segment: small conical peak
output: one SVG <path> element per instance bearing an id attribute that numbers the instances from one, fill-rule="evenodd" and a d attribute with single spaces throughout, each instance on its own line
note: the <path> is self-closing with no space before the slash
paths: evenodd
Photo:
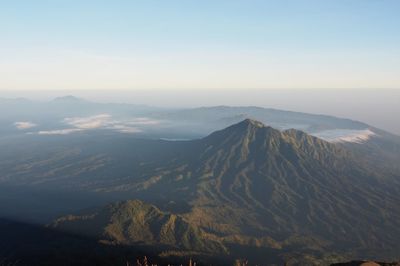
<path id="1" fill-rule="evenodd" d="M 245 119 L 240 122 L 218 131 L 216 131 L 212 133 L 208 136 L 204 138 L 205 140 L 210 141 L 222 141 L 222 140 L 227 138 L 231 134 L 247 136 L 249 134 L 255 134 L 255 132 L 264 132 L 264 134 L 267 134 L 267 132 L 272 133 L 270 134 L 275 133 L 275 135 L 280 134 L 281 134 L 279 130 L 273 129 L 272 127 L 264 125 L 263 123 L 253 119 Z"/>
<path id="2" fill-rule="evenodd" d="M 255 130 L 264 129 L 275 131 L 276 130 L 269 126 L 267 126 L 261 122 L 253 119 L 247 118 L 238 123 L 232 125 L 222 130 L 222 131 L 229 132 L 246 132 Z"/>

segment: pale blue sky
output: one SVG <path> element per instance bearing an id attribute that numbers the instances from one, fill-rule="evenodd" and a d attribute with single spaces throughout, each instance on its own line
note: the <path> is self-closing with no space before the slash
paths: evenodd
<path id="1" fill-rule="evenodd" d="M 246 88 L 400 88 L 400 1 L 378 0 L 260 1 L 244 0 L 160 1 L 144 0 L 140 1 L 62 0 L 0 0 L 0 89 L 138 89 L 155 88 L 159 89 Z"/>

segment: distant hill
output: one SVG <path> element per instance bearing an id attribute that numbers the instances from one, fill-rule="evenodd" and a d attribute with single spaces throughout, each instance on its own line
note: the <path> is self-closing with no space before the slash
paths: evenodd
<path id="1" fill-rule="evenodd" d="M 207 235 L 200 229 L 189 224 L 185 219 L 178 215 L 163 212 L 153 205 L 146 204 L 138 200 L 130 200 L 132 201 L 119 202 L 94 211 L 90 214 L 78 215 L 77 216 L 71 215 L 56 220 L 51 227 L 88 236 L 100 238 L 113 243 L 122 244 L 140 244 L 160 246 L 164 245 L 169 248 L 176 251 L 191 251 L 222 254 L 226 253 L 226 249 L 220 242 L 207 238 Z"/>

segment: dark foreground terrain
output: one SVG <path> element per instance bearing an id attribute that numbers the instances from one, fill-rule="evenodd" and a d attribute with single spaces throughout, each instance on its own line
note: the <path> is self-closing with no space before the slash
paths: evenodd
<path id="1" fill-rule="evenodd" d="M 0 266 L 46 266 L 55 265 L 66 266 L 73 265 L 122 266 L 129 265 L 134 266 L 157 265 L 229 265 L 236 266 L 259 265 L 291 265 L 287 262 L 275 263 L 271 263 L 265 262 L 253 263 L 245 258 L 236 258 L 225 256 L 202 256 L 199 254 L 193 254 L 190 256 L 174 256 L 162 257 L 157 254 L 161 249 L 157 250 L 155 246 L 150 247 L 138 246 L 114 245 L 98 242 L 97 240 L 73 234 L 65 233 L 61 232 L 45 227 L 17 222 L 4 219 L 0 219 Z M 334 263 L 330 266 L 399 266 L 400 262 L 390 262 L 366 261 L 360 260 L 350 262 Z M 308 265 L 306 264 L 298 263 L 295 265 Z M 318 264 L 320 265 L 330 265 L 329 264 Z"/>
<path id="2" fill-rule="evenodd" d="M 122 265 L 136 265 L 137 260 L 143 261 L 144 256 L 148 258 L 148 262 L 152 264 L 163 265 L 174 265 L 187 264 L 193 256 L 196 265 L 232 265 L 233 261 L 227 258 L 209 257 L 204 257 L 196 255 L 189 257 L 183 256 L 170 256 L 167 258 L 159 257 L 158 252 L 162 249 L 155 246 L 150 247 L 142 246 L 111 245 L 99 242 L 95 239 L 68 233 L 57 231 L 46 227 L 18 222 L 12 221 L 5 219 L 0 219 L 0 265 L 3 266 L 42 266 L 59 265 L 63 266 L 80 265 L 94 265 L 99 266 Z"/>

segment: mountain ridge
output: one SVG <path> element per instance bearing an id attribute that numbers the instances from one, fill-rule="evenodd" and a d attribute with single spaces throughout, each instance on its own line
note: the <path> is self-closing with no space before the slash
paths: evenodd
<path id="1" fill-rule="evenodd" d="M 155 206 L 139 200 L 129 200 L 109 204 L 103 208 L 98 208 L 89 214 L 79 215 L 71 215 L 59 218 L 49 225 L 50 228 L 56 228 L 63 231 L 78 231 L 90 237 L 97 237 L 105 241 L 116 244 L 134 245 L 136 244 L 155 245 L 159 246 L 164 245 L 172 249 L 190 251 L 194 250 L 198 252 L 215 252 L 226 253 L 226 248 L 219 242 L 212 239 L 208 239 L 202 230 L 191 225 L 181 216 L 162 211 Z"/>

